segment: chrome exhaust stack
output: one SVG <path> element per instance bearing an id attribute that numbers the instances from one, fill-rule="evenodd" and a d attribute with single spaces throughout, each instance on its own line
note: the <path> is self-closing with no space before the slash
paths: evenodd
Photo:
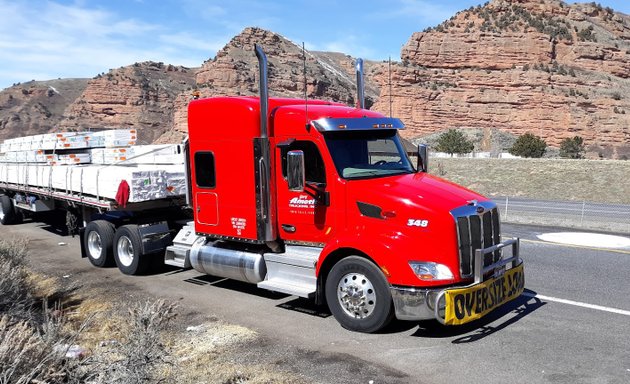
<path id="1" fill-rule="evenodd" d="M 268 114 L 268 67 L 267 58 L 261 46 L 255 43 L 255 52 L 258 59 L 259 67 L 259 84 L 260 106 L 260 110 L 261 138 L 268 138 L 268 126 L 267 122 Z"/>
<path id="2" fill-rule="evenodd" d="M 356 73 L 357 95 L 357 108 L 365 109 L 365 101 L 364 90 L 365 86 L 364 84 L 363 61 L 360 57 L 356 61 Z"/>
<path id="3" fill-rule="evenodd" d="M 257 216 L 257 226 L 258 240 L 268 243 L 276 241 L 277 236 L 275 222 L 275 201 L 272 197 L 275 192 L 275 186 L 271 170 L 272 164 L 271 153 L 268 135 L 268 111 L 269 107 L 268 86 L 268 65 L 266 56 L 261 46 L 255 43 L 255 52 L 258 59 L 259 67 L 260 120 L 260 137 L 255 139 L 256 168 L 257 188 L 256 195 L 258 211 Z"/>

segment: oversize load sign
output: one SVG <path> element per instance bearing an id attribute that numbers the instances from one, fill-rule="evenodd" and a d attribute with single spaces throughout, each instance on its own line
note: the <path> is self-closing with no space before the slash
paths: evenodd
<path id="1" fill-rule="evenodd" d="M 447 290 L 445 294 L 446 305 L 445 320 L 445 325 L 461 325 L 479 319 L 495 308 L 519 296 L 524 291 L 524 274 L 523 263 L 517 267 L 506 271 L 504 275 L 497 278 L 486 281 L 476 285 L 464 288 Z"/>

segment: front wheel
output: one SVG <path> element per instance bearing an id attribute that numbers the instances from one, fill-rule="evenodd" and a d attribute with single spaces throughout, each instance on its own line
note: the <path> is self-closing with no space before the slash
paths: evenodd
<path id="1" fill-rule="evenodd" d="M 371 333 L 379 330 L 386 326 L 394 317 L 393 304 L 388 282 L 378 267 L 372 262 L 364 258 L 356 256 L 350 256 L 339 261 L 331 270 L 326 281 L 325 290 L 326 299 L 330 310 L 335 318 L 344 328 L 354 331 Z"/>
<path id="2" fill-rule="evenodd" d="M 113 247 L 114 251 L 114 258 L 117 265 L 121 272 L 128 275 L 138 275 L 144 273 L 147 267 L 147 256 L 143 254 L 141 237 L 137 225 L 126 225 L 118 228 L 115 235 Z"/>

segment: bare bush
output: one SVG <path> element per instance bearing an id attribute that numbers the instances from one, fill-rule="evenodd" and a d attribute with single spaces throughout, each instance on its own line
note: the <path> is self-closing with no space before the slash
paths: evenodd
<path id="1" fill-rule="evenodd" d="M 7 315 L 14 319 L 29 320 L 34 302 L 32 295 L 32 287 L 28 280 L 28 275 L 26 267 L 26 241 L 8 241 L 0 240 L 0 315 Z"/>
<path id="2" fill-rule="evenodd" d="M 21 321 L 17 323 L 11 321 L 7 315 L 3 315 L 0 319 L 0 373 L 0 383 L 4 384 L 13 383 L 26 382 L 33 377 L 33 370 L 32 361 L 40 361 L 45 353 L 41 340 L 35 333 L 32 327 L 25 321 Z"/>
<path id="3" fill-rule="evenodd" d="M 70 338 L 59 337 L 59 330 L 52 331 L 51 327 L 58 327 L 61 323 L 49 324 L 50 334 L 42 334 L 35 329 L 32 322 L 22 321 L 15 322 L 5 315 L 0 318 L 0 384 L 63 383 L 81 383 L 83 378 L 78 369 L 80 361 L 66 359 Z"/>
<path id="4" fill-rule="evenodd" d="M 127 383 L 132 384 L 161 382 L 169 380 L 157 372 L 164 372 L 163 366 L 169 363 L 169 352 L 164 341 L 163 337 L 175 316 L 176 305 L 172 303 L 168 304 L 162 300 L 136 305 L 129 310 L 129 328 L 126 333 L 126 340 L 113 344 L 109 349 L 95 359 L 94 365 L 100 366 L 99 373 L 95 375 L 94 382 L 106 384 L 113 383 Z"/>
<path id="5" fill-rule="evenodd" d="M 27 263 L 26 240 L 8 241 L 0 240 L 0 384 L 63 383 L 76 383 L 83 382 L 79 371 L 80 361 L 66 359 L 66 353 L 81 331 L 68 334 L 64 331 L 65 319 L 61 305 L 57 302 L 49 309 L 47 298 L 36 295 L 37 288 L 31 281 Z M 84 324 L 78 328 L 83 329 Z"/>

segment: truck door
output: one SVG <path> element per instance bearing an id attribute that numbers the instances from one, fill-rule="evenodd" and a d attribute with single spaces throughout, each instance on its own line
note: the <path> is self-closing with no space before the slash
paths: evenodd
<path id="1" fill-rule="evenodd" d="M 325 165 L 320 151 L 316 144 L 309 140 L 290 140 L 277 147 L 276 158 L 280 161 L 276 168 L 277 186 L 277 204 L 278 220 L 280 237 L 286 240 L 310 243 L 324 243 L 332 232 L 333 217 L 330 205 L 330 187 L 327 183 Z M 306 184 L 304 192 L 294 192 L 289 190 L 286 175 L 287 153 L 292 150 L 299 150 L 304 151 Z"/>

